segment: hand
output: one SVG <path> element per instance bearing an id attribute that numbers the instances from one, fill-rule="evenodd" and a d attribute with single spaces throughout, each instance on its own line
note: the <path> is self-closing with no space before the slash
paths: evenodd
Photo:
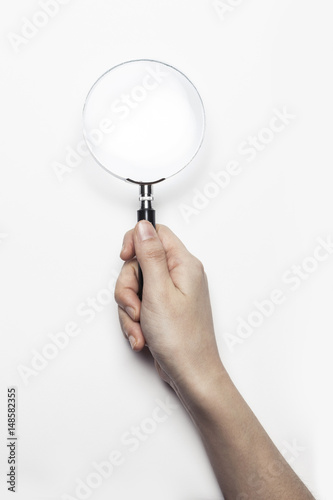
<path id="1" fill-rule="evenodd" d="M 115 299 L 118 305 L 120 323 L 123 332 L 128 339 L 134 351 L 141 351 L 146 344 L 155 360 L 155 364 L 161 377 L 176 390 L 182 385 L 192 384 L 208 376 L 212 371 L 220 369 L 222 365 L 219 356 L 215 338 L 207 279 L 201 262 L 188 252 L 180 240 L 166 226 L 158 225 L 156 230 L 148 221 L 140 221 L 134 229 L 126 233 L 120 256 L 125 262 L 116 284 Z M 138 298 L 138 262 L 139 261 L 143 274 L 144 282 L 142 302 Z"/>
<path id="2" fill-rule="evenodd" d="M 248 498 L 259 500 L 273 499 L 315 500 L 311 494 L 301 482 L 276 448 L 232 382 L 221 362 L 216 344 L 206 276 L 201 263 L 189 253 L 177 237 L 166 226 L 158 226 L 156 231 L 148 221 L 141 221 L 125 235 L 121 257 L 125 262 L 116 285 L 115 297 L 119 307 L 119 316 L 122 329 L 135 351 L 141 351 L 146 342 L 155 360 L 155 364 L 162 378 L 173 387 L 199 430 L 225 499 Z M 138 260 L 141 266 L 144 279 L 142 304 L 138 297 Z"/>

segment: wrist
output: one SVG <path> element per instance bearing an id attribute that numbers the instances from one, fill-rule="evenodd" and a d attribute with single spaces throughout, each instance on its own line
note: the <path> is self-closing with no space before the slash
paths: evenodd
<path id="1" fill-rule="evenodd" d="M 210 407 L 216 402 L 216 397 L 220 398 L 226 388 L 233 384 L 219 356 L 215 362 L 206 367 L 203 372 L 196 370 L 187 373 L 178 381 L 172 384 L 175 391 L 186 408 L 191 415 L 200 414 L 208 412 Z"/>

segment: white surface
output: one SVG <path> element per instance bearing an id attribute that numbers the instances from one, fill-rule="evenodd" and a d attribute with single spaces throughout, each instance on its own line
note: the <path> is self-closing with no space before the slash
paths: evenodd
<path id="1" fill-rule="evenodd" d="M 59 178 L 54 171 L 56 162 L 64 164 L 69 148 L 76 148 L 81 140 L 81 110 L 88 90 L 99 75 L 121 61 L 143 57 L 162 60 L 182 70 L 200 90 L 207 113 L 207 137 L 194 165 L 155 190 L 157 219 L 170 226 L 205 264 L 209 281 L 220 353 L 235 382 L 275 442 L 319 499 L 331 499 L 329 460 L 332 444 L 330 404 L 324 401 L 332 378 L 331 360 L 333 255 L 323 262 L 293 292 L 288 269 L 313 255 L 319 239 L 332 235 L 332 138 L 331 3 L 327 0 L 316 4 L 307 0 L 243 0 L 221 19 L 210 1 L 188 0 L 73 0 L 61 6 L 51 20 L 15 52 L 7 34 L 20 32 L 25 18 L 32 19 L 41 9 L 37 1 L 19 1 L 1 4 L 1 165 L 0 194 L 1 411 L 0 470 L 7 472 L 5 439 L 7 386 L 18 386 L 18 500 L 74 498 L 76 480 L 95 472 L 91 463 L 105 461 L 113 449 L 121 452 L 125 461 L 88 498 L 103 499 L 216 500 L 221 496 L 199 438 L 184 410 L 179 405 L 132 454 L 129 446 L 120 442 L 123 434 L 152 416 L 158 400 L 177 400 L 157 376 L 150 361 L 132 353 L 120 332 L 115 305 L 106 291 L 122 266 L 118 256 L 124 232 L 135 224 L 138 190 L 109 176 L 89 158 L 70 158 L 77 166 Z M 254 309 L 254 302 L 267 299 L 273 289 L 280 289 L 285 300 L 265 322 L 231 352 L 225 341 L 225 333 L 235 333 L 238 317 L 246 318 Z M 81 332 L 25 386 L 16 367 L 31 363 L 33 349 L 39 352 L 50 342 L 49 334 L 63 331 L 67 323 L 76 322 Z M 259 153 L 246 152 L 244 143 L 250 135 L 257 135 L 284 106 L 293 117 L 280 133 L 263 132 L 263 138 L 273 140 Z M 217 195 L 186 222 L 182 212 L 198 191 Z M 234 160 L 239 163 L 227 188 L 208 186 L 212 177 Z M 104 303 L 94 317 L 86 312 L 86 299 L 98 296 Z M 294 458 L 288 449 L 294 441 L 303 448 Z M 1 497 L 7 499 L 5 482 L 2 474 Z"/>

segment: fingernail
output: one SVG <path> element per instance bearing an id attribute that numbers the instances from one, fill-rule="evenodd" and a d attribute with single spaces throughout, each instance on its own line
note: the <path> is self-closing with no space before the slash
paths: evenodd
<path id="1" fill-rule="evenodd" d="M 129 341 L 132 349 L 134 349 L 136 345 L 136 340 L 133 336 L 129 336 Z"/>
<path id="2" fill-rule="evenodd" d="M 135 321 L 136 313 L 135 314 L 135 309 L 131 307 L 126 307 L 125 309 L 126 313 L 130 316 L 133 321 Z"/>
<path id="3" fill-rule="evenodd" d="M 138 234 L 141 241 L 144 241 L 148 239 L 154 238 L 156 234 L 156 232 L 153 226 L 150 222 L 146 221 L 140 221 L 138 225 Z"/>

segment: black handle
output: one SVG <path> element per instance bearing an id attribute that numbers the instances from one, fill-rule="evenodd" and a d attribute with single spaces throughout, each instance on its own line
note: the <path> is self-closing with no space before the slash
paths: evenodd
<path id="1" fill-rule="evenodd" d="M 149 221 L 155 228 L 155 210 L 152 208 L 151 203 L 153 199 L 152 190 L 151 185 L 140 185 L 140 194 L 141 208 L 137 212 L 137 221 L 145 220 Z M 142 270 L 139 264 L 138 271 L 138 277 L 139 285 L 138 296 L 140 300 L 142 300 L 143 284 L 143 277 Z"/>

